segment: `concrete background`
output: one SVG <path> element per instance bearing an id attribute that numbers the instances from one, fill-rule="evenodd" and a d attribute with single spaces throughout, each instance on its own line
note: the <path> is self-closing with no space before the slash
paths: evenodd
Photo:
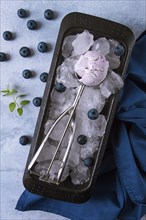
<path id="1" fill-rule="evenodd" d="M 140 35 L 146 27 L 145 8 L 145 1 L 141 0 L 127 0 L 123 1 L 101 0 L 90 1 L 86 0 L 74 1 L 61 1 L 50 0 L 46 1 L 17 0 L 1 0 L 0 4 L 1 10 L 1 23 L 0 50 L 9 54 L 10 54 L 10 60 L 6 62 L 1 63 L 0 69 L 1 75 L 1 86 L 0 90 L 5 89 L 9 82 L 11 88 L 15 87 L 22 93 L 28 93 L 27 99 L 31 100 L 37 96 L 42 97 L 45 85 L 38 79 L 41 72 L 48 72 L 58 32 L 62 18 L 68 13 L 74 11 L 82 12 L 105 18 L 119 22 L 126 25 L 132 29 L 136 37 Z M 9 97 L 1 97 L 1 169 L 1 220 L 47 220 L 62 220 L 67 218 L 52 214 L 38 211 L 31 211 L 24 213 L 15 210 L 15 206 L 20 195 L 23 191 L 22 179 L 23 173 L 29 150 L 29 146 L 21 146 L 19 143 L 19 137 L 23 134 L 33 136 L 34 130 L 39 110 L 39 109 L 30 104 L 24 108 L 24 115 L 21 117 L 14 113 L 10 113 L 8 110 L 8 103 L 11 101 Z M 52 48 L 50 52 L 41 55 L 36 49 L 37 45 L 40 41 L 45 41 L 51 44 Z M 19 54 L 19 48 L 22 46 L 29 46 L 33 51 L 33 57 L 24 59 Z M 41 23 L 39 30 L 31 31 L 27 29 L 26 24 L 28 19 L 34 19 Z M 57 12 L 57 19 L 48 22 L 43 16 L 44 11 L 49 8 Z M 15 40 L 9 41 L 4 41 L 2 37 L 2 33 L 7 30 L 14 32 L 16 37 Z M 17 9 L 22 8 L 29 10 L 30 14 L 28 18 L 24 19 L 17 18 Z M 27 68 L 33 71 L 35 76 L 32 79 L 26 80 L 22 77 L 21 72 Z"/>

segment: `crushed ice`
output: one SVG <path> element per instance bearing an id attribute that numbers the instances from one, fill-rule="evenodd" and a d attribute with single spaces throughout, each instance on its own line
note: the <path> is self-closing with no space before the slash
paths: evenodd
<path id="1" fill-rule="evenodd" d="M 70 175 L 73 184 L 78 185 L 86 183 L 90 178 L 91 168 L 84 165 L 84 160 L 87 158 L 94 158 L 94 153 L 99 150 L 101 138 L 104 136 L 106 129 L 107 122 L 106 118 L 102 112 L 106 102 L 110 95 L 115 93 L 123 87 L 123 81 L 121 77 L 113 71 L 120 66 L 120 57 L 114 54 L 114 49 L 120 43 L 112 39 L 107 39 L 104 37 L 94 40 L 94 36 L 87 30 L 81 32 L 83 33 L 68 36 L 64 39 L 62 47 L 62 54 L 64 61 L 58 67 L 56 73 L 56 83 L 61 83 L 67 88 L 63 94 L 53 90 L 51 94 L 51 102 L 49 108 L 49 118 L 45 125 L 45 129 L 44 133 L 46 134 L 58 116 L 72 104 L 77 93 L 79 82 L 76 77 L 75 72 L 79 75 L 81 81 L 87 85 L 85 88 L 76 110 L 76 131 L 67 163 L 61 179 L 62 182 Z M 59 123 L 51 135 L 37 159 L 37 164 L 35 167 L 35 171 L 41 176 L 45 175 L 45 174 L 61 137 L 63 131 L 67 122 L 68 117 L 64 117 Z M 70 133 L 69 130 L 65 136 L 56 159 L 50 171 L 50 179 L 53 183 L 59 170 L 60 165 L 66 150 Z M 91 70 L 91 65 L 94 74 L 97 69 L 98 83 L 90 80 L 85 77 Z M 95 109 L 98 111 L 99 115 L 96 120 L 90 120 L 86 113 L 91 109 Z M 79 135 L 85 135 L 87 138 L 87 143 L 83 144 L 78 143 L 77 139 Z M 92 59 L 94 55 L 95 59 Z M 98 61 L 100 65 L 97 65 Z"/>

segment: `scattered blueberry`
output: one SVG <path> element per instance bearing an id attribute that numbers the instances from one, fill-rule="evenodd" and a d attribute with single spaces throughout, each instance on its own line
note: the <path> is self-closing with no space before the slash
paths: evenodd
<path id="1" fill-rule="evenodd" d="M 19 52 L 22 57 L 26 57 L 30 56 L 31 53 L 29 48 L 27 47 L 23 47 L 21 48 L 20 48 Z"/>
<path id="2" fill-rule="evenodd" d="M 38 51 L 42 53 L 47 52 L 48 48 L 48 45 L 44 42 L 40 42 L 37 47 Z"/>
<path id="3" fill-rule="evenodd" d="M 28 79 L 32 76 L 32 72 L 30 70 L 26 69 L 22 72 L 22 76 L 26 79 Z"/>
<path id="4" fill-rule="evenodd" d="M 26 136 L 24 135 L 19 138 L 19 143 L 22 145 L 27 145 L 29 142 L 29 138 Z"/>
<path id="5" fill-rule="evenodd" d="M 6 60 L 7 58 L 5 53 L 1 52 L 0 53 L 0 62 L 2 62 Z"/>
<path id="6" fill-rule="evenodd" d="M 21 18 L 26 18 L 27 17 L 27 13 L 24 9 L 20 9 L 17 11 L 17 15 Z"/>
<path id="7" fill-rule="evenodd" d="M 83 145 L 87 143 L 87 137 L 84 135 L 79 135 L 77 139 L 77 142 L 81 145 Z"/>
<path id="8" fill-rule="evenodd" d="M 33 102 L 34 106 L 39 107 L 41 106 L 42 99 L 39 97 L 35 97 L 32 102 Z"/>
<path id="9" fill-rule="evenodd" d="M 27 22 L 27 26 L 29 30 L 33 30 L 37 29 L 37 22 L 34 20 L 30 20 Z"/>
<path id="10" fill-rule="evenodd" d="M 84 165 L 87 167 L 89 167 L 93 165 L 93 158 L 91 157 L 89 157 L 84 160 Z"/>
<path id="11" fill-rule="evenodd" d="M 55 88 L 56 91 L 60 93 L 63 93 L 66 89 L 66 87 L 62 84 L 64 83 L 59 82 L 61 83 L 56 83 Z"/>
<path id="12" fill-rule="evenodd" d="M 51 9 L 47 9 L 46 11 L 45 9 L 44 16 L 47 20 L 49 20 L 53 19 L 54 15 L 54 13 Z"/>
<path id="13" fill-rule="evenodd" d="M 9 31 L 5 31 L 3 34 L 3 38 L 8 41 L 11 40 L 12 40 L 13 36 L 11 32 Z"/>
<path id="14" fill-rule="evenodd" d="M 99 114 L 97 110 L 93 108 L 94 109 L 90 109 L 87 114 L 89 119 L 94 120 L 96 120 L 98 118 Z"/>
<path id="15" fill-rule="evenodd" d="M 40 79 L 42 82 L 46 82 L 48 77 L 48 73 L 44 72 L 40 75 Z"/>
<path id="16" fill-rule="evenodd" d="M 124 46 L 121 44 L 120 44 L 116 46 L 114 52 L 115 55 L 118 56 L 122 56 L 124 54 L 125 50 Z"/>

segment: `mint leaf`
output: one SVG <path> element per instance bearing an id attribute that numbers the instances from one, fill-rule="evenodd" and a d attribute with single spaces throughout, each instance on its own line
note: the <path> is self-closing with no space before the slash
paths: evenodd
<path id="1" fill-rule="evenodd" d="M 22 98 L 26 96 L 26 94 L 23 94 L 19 95 L 15 98 L 17 99 L 18 98 Z"/>
<path id="2" fill-rule="evenodd" d="M 2 95 L 4 96 L 9 96 L 9 93 L 5 93 L 5 94 Z"/>
<path id="3" fill-rule="evenodd" d="M 20 102 L 21 107 L 22 106 L 26 105 L 31 101 L 28 100 L 24 100 Z"/>
<path id="4" fill-rule="evenodd" d="M 0 92 L 5 94 L 2 95 L 4 96 L 9 96 L 10 95 L 10 91 L 8 90 L 3 90 L 1 91 Z"/>
<path id="5" fill-rule="evenodd" d="M 9 90 L 4 90 L 0 91 L 0 92 L 5 93 L 9 93 Z"/>
<path id="6" fill-rule="evenodd" d="M 13 102 L 9 104 L 9 108 L 10 112 L 13 112 L 16 106 L 15 102 Z"/>
<path id="7" fill-rule="evenodd" d="M 9 94 L 11 95 L 17 93 L 17 90 L 13 89 Z"/>
<path id="8" fill-rule="evenodd" d="M 23 109 L 22 108 L 18 108 L 17 111 L 20 116 L 23 114 Z"/>
<path id="9" fill-rule="evenodd" d="M 27 95 L 28 94 L 21 94 L 16 96 L 17 90 L 15 89 L 10 90 L 9 85 L 7 85 L 6 89 L 5 89 L 1 91 L 0 90 L 0 94 L 1 92 L 3 96 L 9 96 L 13 99 L 13 103 L 12 101 L 8 106 L 11 113 L 12 112 L 16 109 L 18 114 L 21 116 L 23 114 L 23 110 L 22 107 L 26 105 L 31 101 L 27 100 L 22 100 L 23 97 Z M 20 103 L 18 103 L 17 98 L 20 98 L 20 102 L 19 100 Z M 17 109 L 16 107 L 17 105 Z"/>

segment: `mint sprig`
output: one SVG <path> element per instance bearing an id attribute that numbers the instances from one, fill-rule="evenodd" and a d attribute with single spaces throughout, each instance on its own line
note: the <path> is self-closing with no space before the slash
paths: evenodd
<path id="1" fill-rule="evenodd" d="M 6 89 L 1 91 L 0 92 L 3 93 L 3 96 L 8 96 L 12 97 L 13 101 L 13 102 L 10 103 L 8 107 L 9 107 L 10 112 L 12 112 L 16 109 L 17 112 L 19 116 L 22 116 L 23 112 L 23 107 L 29 103 L 31 101 L 27 100 L 23 99 L 23 100 L 21 99 L 27 95 L 25 94 L 21 94 L 16 96 L 16 92 L 17 93 L 19 92 L 15 89 L 10 90 L 9 85 L 8 85 Z"/>

